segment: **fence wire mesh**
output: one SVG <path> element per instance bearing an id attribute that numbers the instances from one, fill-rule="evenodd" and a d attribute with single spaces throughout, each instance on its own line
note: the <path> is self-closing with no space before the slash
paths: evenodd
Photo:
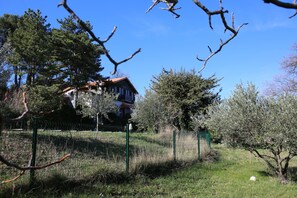
<path id="1" fill-rule="evenodd" d="M 125 172 L 127 167 L 126 160 L 128 154 L 129 160 L 129 172 L 134 173 L 143 172 L 176 160 L 181 161 L 192 161 L 197 160 L 198 154 L 198 144 L 197 133 L 192 132 L 162 133 L 158 134 L 130 133 L 129 140 L 129 153 L 127 153 L 126 146 L 126 131 L 110 132 L 97 132 L 90 130 L 80 130 L 76 127 L 65 127 L 72 124 L 54 125 L 45 125 L 39 123 L 37 133 L 36 158 L 36 165 L 43 165 L 57 160 L 66 154 L 71 154 L 71 157 L 59 164 L 35 172 L 35 178 L 39 180 L 45 179 L 57 175 L 71 179 L 78 179 L 94 177 L 96 175 L 118 172 Z M 0 134 L 0 152 L 6 159 L 21 166 L 28 166 L 32 152 L 32 130 L 25 130 L 19 127 L 9 127 Z M 0 180 L 5 180 L 17 175 L 20 171 L 0 163 Z M 205 140 L 201 138 L 200 143 L 201 157 L 209 151 L 209 147 Z M 28 179 L 28 174 L 21 179 L 24 180 Z"/>

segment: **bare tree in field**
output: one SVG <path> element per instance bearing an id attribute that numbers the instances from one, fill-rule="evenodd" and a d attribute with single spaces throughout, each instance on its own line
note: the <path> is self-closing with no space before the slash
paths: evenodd
<path id="1" fill-rule="evenodd" d="M 297 54 L 295 54 L 288 57 L 283 61 L 282 66 L 282 74 L 279 75 L 274 78 L 272 82 L 269 82 L 265 90 L 264 89 L 264 94 L 271 96 L 276 96 L 283 95 L 284 93 L 288 94 L 297 95 Z M 293 50 L 297 51 L 297 44 L 293 45 Z"/>

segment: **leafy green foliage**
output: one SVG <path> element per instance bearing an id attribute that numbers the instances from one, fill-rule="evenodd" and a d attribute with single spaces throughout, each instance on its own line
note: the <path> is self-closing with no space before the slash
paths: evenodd
<path id="1" fill-rule="evenodd" d="M 11 74 L 11 69 L 7 66 L 8 60 L 9 57 L 12 52 L 12 48 L 11 43 L 7 41 L 8 35 L 16 29 L 17 27 L 18 16 L 14 15 L 4 14 L 3 17 L 0 17 L 0 99 L 2 99 L 3 92 L 4 92 L 7 86 L 7 83 L 10 78 Z"/>
<path id="2" fill-rule="evenodd" d="M 161 125 L 166 123 L 166 115 L 168 114 L 165 107 L 159 98 L 159 97 L 156 93 L 151 90 L 146 90 L 145 96 L 143 98 L 139 97 L 135 104 L 135 108 L 133 110 L 132 116 L 132 120 L 137 123 L 138 129 L 141 130 L 153 132 L 158 132 L 158 130 Z"/>
<path id="3" fill-rule="evenodd" d="M 19 18 L 17 15 L 4 14 L 1 18 L 0 16 L 0 47 L 4 46 L 3 45 L 7 40 L 8 35 L 12 33 L 17 27 L 17 25 Z"/>
<path id="4" fill-rule="evenodd" d="M 264 160 L 272 171 L 278 176 L 280 180 L 286 182 L 289 163 L 290 160 L 297 155 L 297 142 L 295 141 L 297 137 L 297 123 L 296 119 L 297 113 L 297 97 L 288 94 L 277 97 L 272 97 L 268 98 L 260 97 L 254 85 L 250 84 L 248 86 L 238 85 L 231 98 L 212 108 L 210 112 L 210 118 L 207 122 L 208 127 L 213 130 L 221 132 L 226 143 L 233 147 L 240 147 L 248 150 Z"/>
<path id="5" fill-rule="evenodd" d="M 50 86 L 54 84 L 63 84 L 69 86 L 79 87 L 90 80 L 98 80 L 103 77 L 99 74 L 102 70 L 100 56 L 102 53 L 99 46 L 93 43 L 87 32 L 78 25 L 71 16 L 63 20 L 57 20 L 60 24 L 60 29 L 51 29 L 46 20 L 48 18 L 42 16 L 40 10 L 34 11 L 30 9 L 20 17 L 13 15 L 5 15 L 0 18 L 0 27 L 4 28 L 0 31 L 1 44 L 1 56 L 1 63 L 6 61 L 7 65 L 11 67 L 15 76 L 14 83 L 18 89 L 23 83 L 29 86 L 38 84 Z M 2 48 L 4 45 L 10 46 L 9 51 Z M 86 24 L 91 28 L 90 23 Z"/>
<path id="6" fill-rule="evenodd" d="M 108 113 L 117 113 L 119 109 L 115 102 L 118 96 L 113 94 L 114 93 L 108 93 L 107 91 L 97 92 L 93 92 L 89 91 L 85 93 L 80 94 L 78 98 L 78 106 L 80 107 L 77 111 L 78 113 L 83 115 L 83 117 L 87 117 L 96 118 L 97 124 L 97 132 L 98 130 L 98 125 L 102 123 L 102 118 L 104 117 L 108 119 Z"/>
<path id="7" fill-rule="evenodd" d="M 20 19 L 18 22 L 18 25 L 15 31 L 9 36 L 14 52 L 10 57 L 10 61 L 14 66 L 19 67 L 20 75 L 26 75 L 26 84 L 31 85 L 33 84 L 43 68 L 48 62 L 51 50 L 50 33 L 49 24 L 46 24 L 46 17 L 42 17 L 40 11 L 34 12 L 33 10 L 29 9 Z"/>
<path id="8" fill-rule="evenodd" d="M 29 9 L 23 16 L 7 15 L 0 17 L 0 27 L 2 28 L 0 32 L 1 46 L 0 51 L 1 55 L 0 64 L 0 95 L 1 100 L 7 88 L 7 81 L 12 78 L 12 74 L 14 74 L 14 86 L 11 87 L 9 100 L 6 102 L 13 112 L 19 115 L 26 111 L 23 100 L 23 93 L 26 93 L 26 102 L 28 106 L 28 112 L 36 114 L 50 112 L 59 109 L 62 103 L 60 93 L 61 89 L 67 86 L 79 87 L 91 80 L 98 80 L 103 77 L 99 74 L 102 70 L 100 56 L 102 54 L 98 45 L 94 44 L 86 31 L 79 27 L 79 25 L 70 17 L 63 20 L 59 20 L 60 25 L 60 29 L 51 29 L 47 21 L 47 17 L 43 17 L 39 10 L 35 11 Z M 91 28 L 90 23 L 86 24 Z"/>
<path id="9" fill-rule="evenodd" d="M 152 89 L 156 92 L 162 102 L 170 114 L 168 118 L 170 124 L 172 124 L 179 129 L 184 129 L 188 130 L 191 128 L 192 116 L 196 114 L 204 114 L 208 106 L 214 102 L 219 99 L 218 92 L 213 91 L 218 85 L 219 80 L 212 76 L 208 78 L 203 78 L 200 74 L 196 74 L 194 70 L 188 72 L 183 70 L 179 72 L 167 71 L 163 70 L 161 74 L 155 77 L 152 85 Z"/>
<path id="10" fill-rule="evenodd" d="M 102 53 L 97 45 L 93 43 L 86 31 L 79 27 L 72 17 L 69 17 L 63 20 L 58 20 L 61 26 L 60 29 L 53 29 L 52 34 L 52 40 L 55 47 L 54 50 L 54 62 L 59 64 L 55 65 L 55 66 L 61 80 L 65 82 L 66 81 L 71 86 L 78 87 L 86 83 L 90 80 L 97 80 L 101 78 L 100 71 L 102 71 L 100 56 Z M 48 70 L 51 71 L 56 71 L 49 67 Z"/>
<path id="11" fill-rule="evenodd" d="M 59 87 L 58 85 L 46 86 L 38 85 L 36 86 L 30 87 L 29 91 L 28 92 L 28 107 L 32 112 L 36 113 L 40 113 L 42 114 L 51 112 L 60 108 L 62 103 L 63 97 L 59 92 Z"/>

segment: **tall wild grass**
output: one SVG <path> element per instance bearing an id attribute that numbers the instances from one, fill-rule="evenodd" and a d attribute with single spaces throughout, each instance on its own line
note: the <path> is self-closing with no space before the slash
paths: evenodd
<path id="1" fill-rule="evenodd" d="M 126 155 L 125 144 L 126 144 L 125 133 L 119 132 L 110 133 L 106 132 L 74 131 L 45 131 L 39 130 L 38 134 L 37 155 L 36 164 L 40 165 L 57 160 L 66 153 L 70 153 L 71 157 L 60 164 L 55 165 L 42 170 L 36 171 L 36 178 L 41 181 L 55 175 L 60 175 L 70 180 L 83 180 L 98 175 L 121 175 L 125 173 L 126 167 L 125 159 Z M 173 133 L 147 134 L 131 133 L 130 140 L 130 160 L 129 170 L 130 174 L 146 174 L 149 172 L 154 175 L 162 174 L 162 167 L 174 166 L 173 145 Z M 9 160 L 23 166 L 27 166 L 31 156 L 31 143 L 32 133 L 27 131 L 4 131 L 0 137 L 0 153 Z M 196 162 L 198 157 L 197 138 L 195 134 L 178 134 L 176 138 L 176 161 L 183 163 Z M 19 171 L 1 164 L 0 169 L 1 180 L 9 179 L 18 174 Z M 208 152 L 208 148 L 206 144 L 202 142 L 202 152 L 201 156 L 203 156 Z M 28 174 L 14 183 L 24 183 L 28 182 Z"/>

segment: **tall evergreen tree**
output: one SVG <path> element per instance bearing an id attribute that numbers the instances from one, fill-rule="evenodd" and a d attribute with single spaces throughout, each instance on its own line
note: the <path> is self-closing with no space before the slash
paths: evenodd
<path id="1" fill-rule="evenodd" d="M 8 35 L 13 32 L 14 32 L 17 27 L 18 19 L 19 21 L 19 16 L 15 15 L 5 14 L 1 17 L 0 18 L 0 47 L 2 47 L 7 40 Z"/>
<path id="2" fill-rule="evenodd" d="M 30 9 L 19 19 L 17 29 L 11 34 L 10 38 L 14 52 L 10 58 L 10 62 L 15 66 L 20 67 L 19 71 L 19 75 L 22 76 L 22 75 L 26 76 L 26 84 L 30 85 L 34 84 L 37 78 L 41 75 L 40 71 L 47 65 L 49 58 L 51 50 L 50 33 L 50 24 L 46 24 L 46 17 L 42 17 L 41 13 L 38 9 L 36 12 Z"/>
<path id="3" fill-rule="evenodd" d="M 152 89 L 158 94 L 160 99 L 166 107 L 168 112 L 170 112 L 168 119 L 172 125 L 179 129 L 179 130 L 184 129 L 188 130 L 191 129 L 192 116 L 196 114 L 202 114 L 206 112 L 206 108 L 215 101 L 219 99 L 219 91 L 215 92 L 214 90 L 218 85 L 219 80 L 212 76 L 208 78 L 203 78 L 200 74 L 196 74 L 194 70 L 188 72 L 184 70 L 177 72 L 170 71 L 170 72 L 163 70 L 161 74 L 154 77 L 154 81 L 152 81 Z"/>
<path id="4" fill-rule="evenodd" d="M 16 30 L 18 22 L 20 18 L 20 17 L 16 15 L 4 14 L 0 19 L 0 78 L 0 82 L 2 89 L 6 88 L 6 84 L 12 73 L 11 72 L 12 69 L 9 64 L 8 61 L 9 56 L 13 53 L 13 49 L 9 40 L 9 35 L 10 35 Z M 15 79 L 17 79 L 17 75 L 15 75 Z M 17 71 L 13 73 L 17 74 Z M 17 67 L 13 68 L 16 69 L 16 68 Z"/>
<path id="5" fill-rule="evenodd" d="M 100 56 L 102 54 L 98 45 L 94 44 L 90 38 L 86 31 L 76 24 L 72 17 L 68 17 L 63 20 L 58 20 L 61 26 L 60 29 L 53 29 L 53 42 L 55 47 L 54 52 L 55 62 L 58 63 L 58 67 L 61 72 L 59 76 L 63 81 L 74 87 L 78 87 L 84 84 L 88 81 L 93 80 L 97 80 L 101 78 L 100 71 L 102 71 Z"/>

